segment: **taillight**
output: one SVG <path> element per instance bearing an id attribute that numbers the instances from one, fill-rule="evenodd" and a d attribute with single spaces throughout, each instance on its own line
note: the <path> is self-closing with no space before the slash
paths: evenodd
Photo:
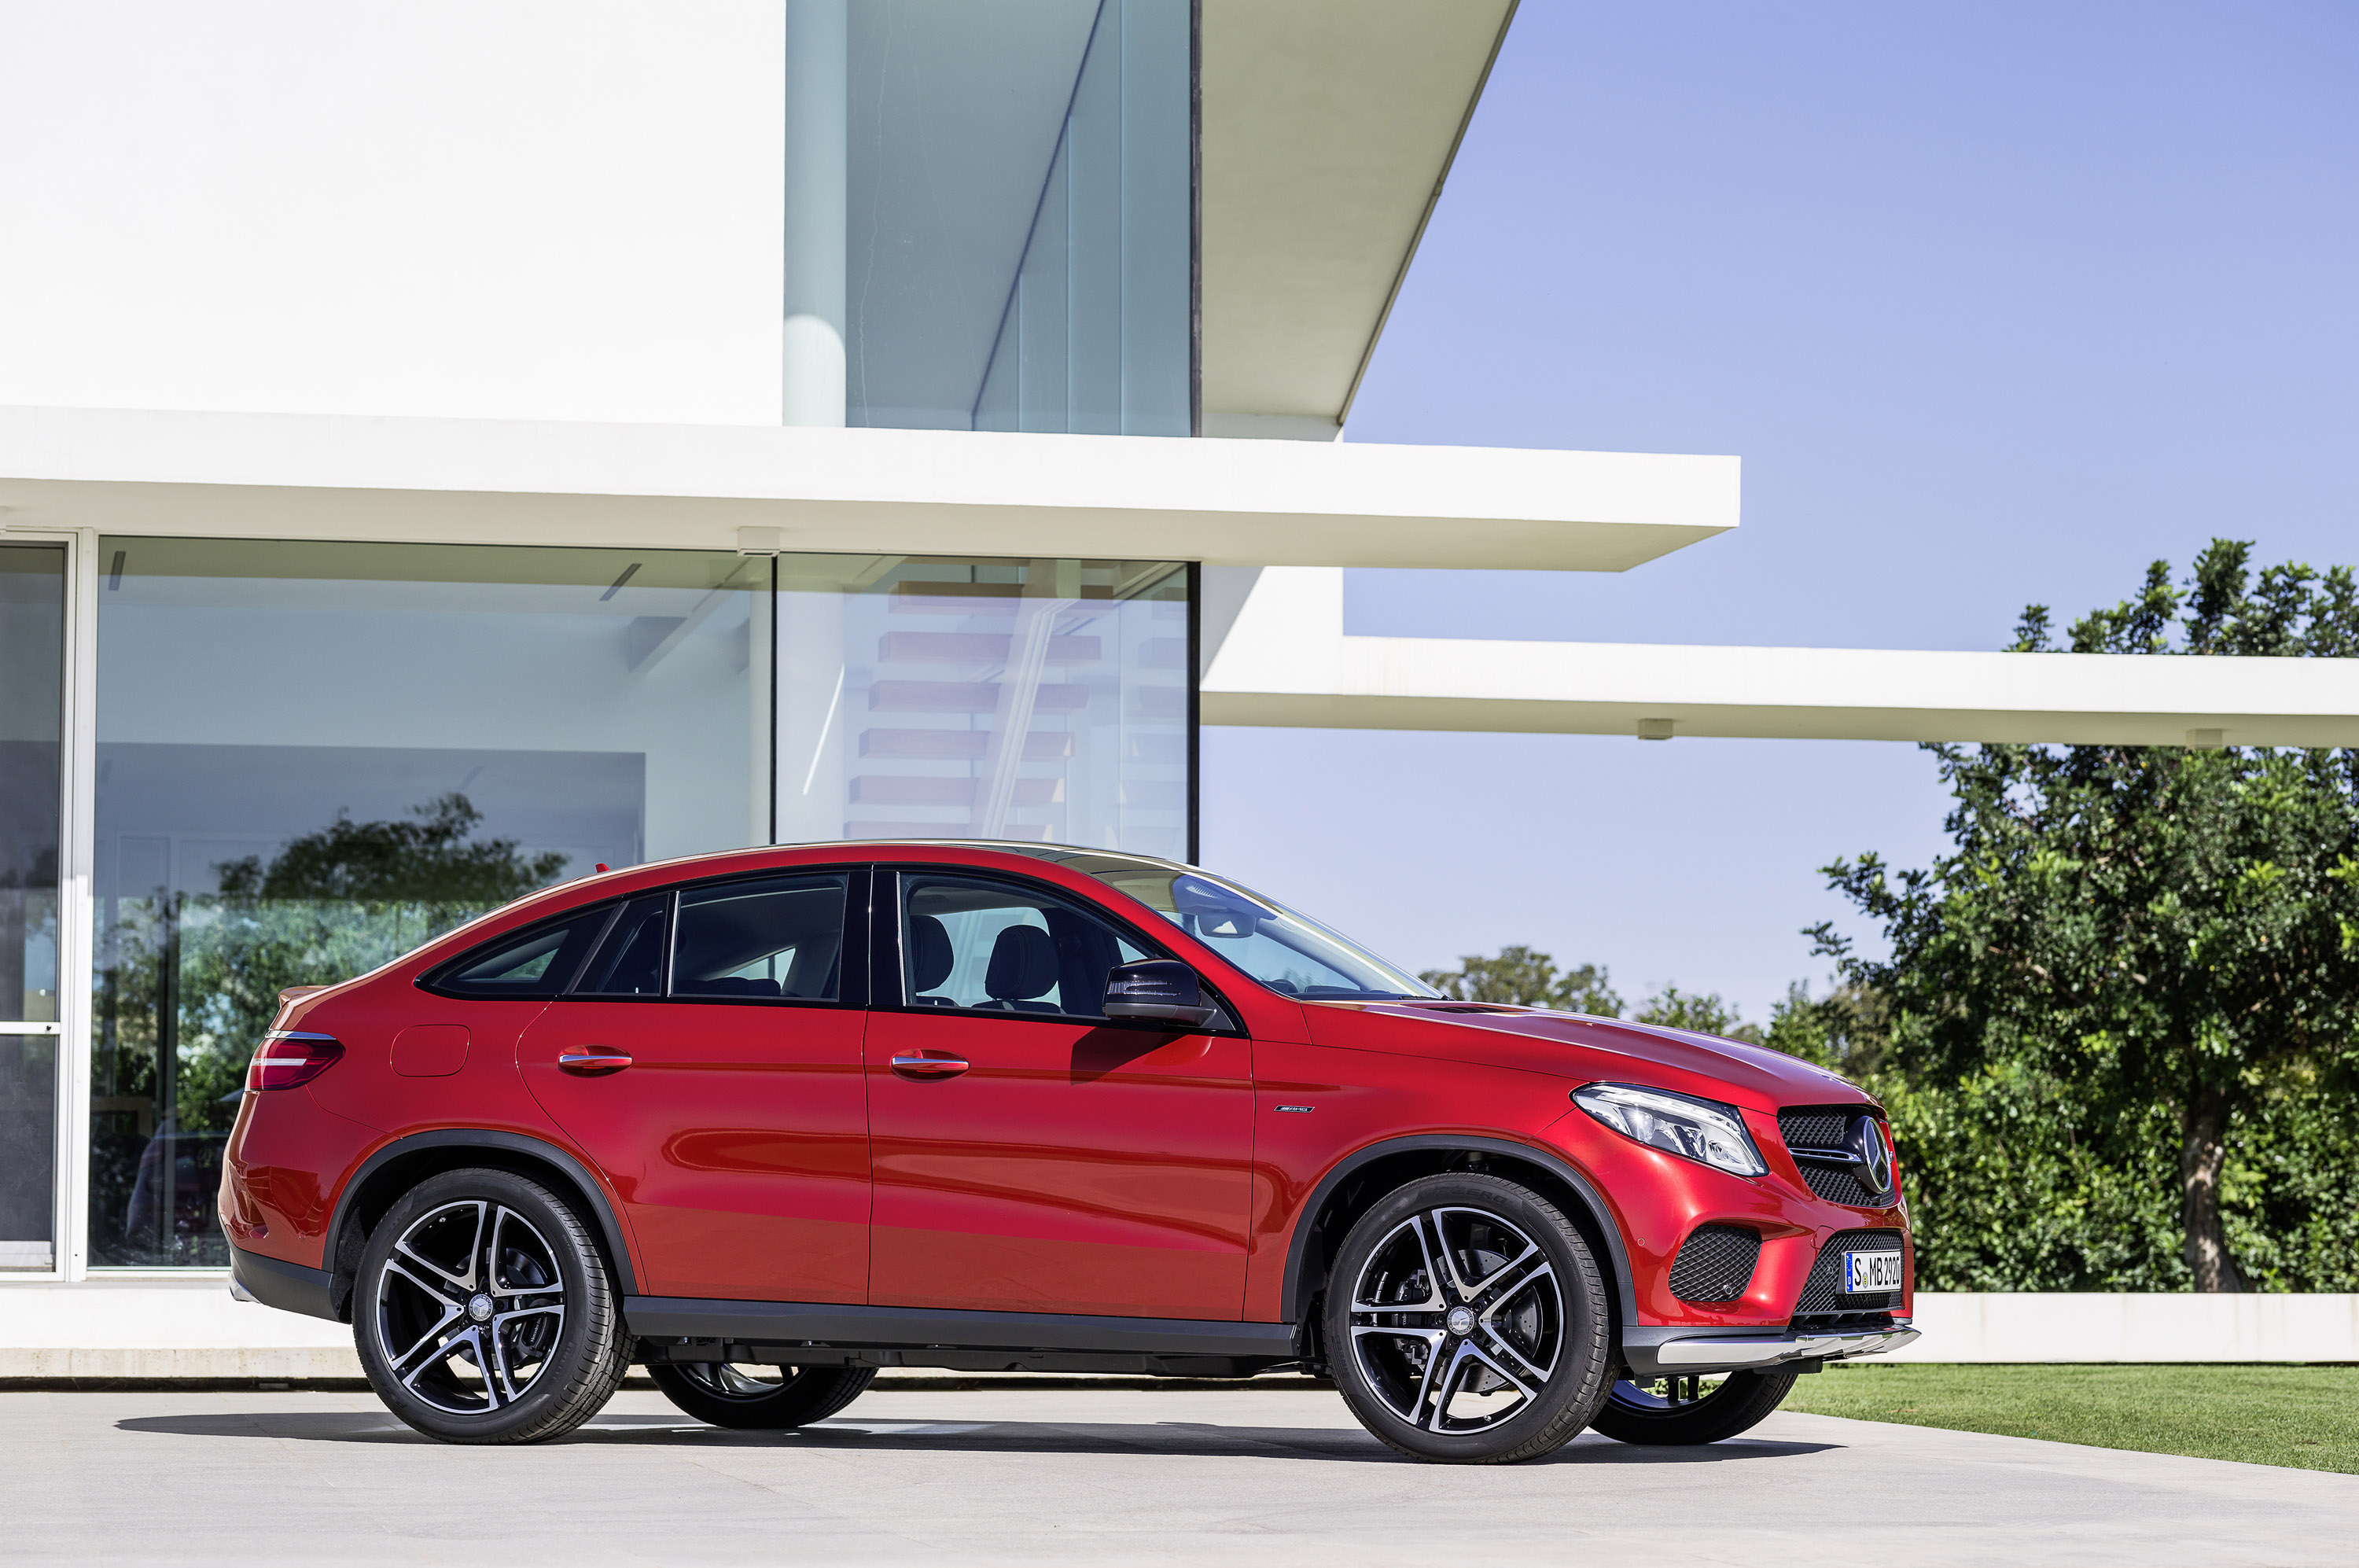
<path id="1" fill-rule="evenodd" d="M 253 1090 L 277 1090 L 299 1086 L 310 1081 L 341 1057 L 344 1047 L 332 1036 L 300 1031 L 273 1030 L 266 1033 L 249 1066 L 247 1087 Z"/>

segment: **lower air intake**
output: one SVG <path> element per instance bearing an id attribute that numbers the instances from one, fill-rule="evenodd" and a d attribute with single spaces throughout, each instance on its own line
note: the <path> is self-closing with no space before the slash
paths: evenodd
<path id="1" fill-rule="evenodd" d="M 1680 1247 L 1669 1278 L 1673 1295 L 1681 1301 L 1695 1302 L 1727 1302 L 1742 1296 L 1751 1281 L 1762 1246 L 1759 1233 L 1737 1225 L 1708 1225 L 1694 1231 Z"/>

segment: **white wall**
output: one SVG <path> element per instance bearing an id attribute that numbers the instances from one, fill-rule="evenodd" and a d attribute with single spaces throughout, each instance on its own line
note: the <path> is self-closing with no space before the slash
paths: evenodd
<path id="1" fill-rule="evenodd" d="M 0 404 L 759 424 L 780 419 L 782 11 L 775 0 L 651 5 L 625 0 L 116 0 L 87 5 L 0 0 Z"/>

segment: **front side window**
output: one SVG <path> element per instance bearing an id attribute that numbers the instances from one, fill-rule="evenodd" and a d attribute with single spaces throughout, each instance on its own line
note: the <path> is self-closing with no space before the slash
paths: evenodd
<path id="1" fill-rule="evenodd" d="M 1101 917 L 1045 891 L 986 879 L 910 874 L 903 878 L 901 948 L 906 997 L 912 1005 L 974 1011 L 1101 1018 L 1106 976 L 1114 966 L 1153 956 Z"/>
<path id="2" fill-rule="evenodd" d="M 839 874 L 765 878 L 684 889 L 680 895 L 672 981 L 673 996 L 837 1000 L 840 993 L 847 877 Z"/>
<path id="3" fill-rule="evenodd" d="M 1189 867 L 1141 857 L 1061 849 L 1032 850 L 1016 846 L 1019 853 L 1033 854 L 1092 877 L 1141 901 L 1202 942 L 1234 966 L 1273 989 L 1303 999 L 1364 1000 L 1439 996 L 1431 986 L 1332 931 L 1260 895 Z"/>

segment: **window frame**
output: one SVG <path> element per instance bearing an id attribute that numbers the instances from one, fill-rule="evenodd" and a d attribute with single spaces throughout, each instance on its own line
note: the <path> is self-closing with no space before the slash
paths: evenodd
<path id="1" fill-rule="evenodd" d="M 499 1001 L 553 1001 L 567 995 L 609 934 L 615 918 L 631 898 L 625 896 L 573 906 L 508 930 L 476 943 L 419 975 L 413 982 L 418 988 L 442 998 L 467 1002 Z M 502 947 L 532 938 L 549 929 L 579 920 L 603 908 L 603 920 L 571 974 L 554 986 L 506 996 L 494 996 L 455 988 L 449 983 L 451 975 Z"/>
<path id="2" fill-rule="evenodd" d="M 1106 1028 L 1248 1038 L 1239 1013 L 1197 964 L 1179 955 L 1130 920 L 1092 898 L 1045 882 L 996 869 L 940 863 L 880 862 L 873 868 L 877 888 L 871 899 L 870 944 L 871 954 L 870 1010 L 942 1018 L 973 1018 L 1089 1028 Z M 1028 897 L 1044 897 L 1084 910 L 1119 933 L 1148 959 L 1185 963 L 1223 1021 L 1193 1026 L 1168 1020 L 937 1007 L 911 1003 L 906 995 L 907 963 L 901 945 L 908 877 L 935 876 L 1001 885 Z"/>
<path id="3" fill-rule="evenodd" d="M 861 948 L 873 949 L 873 917 L 868 908 L 871 868 L 854 864 L 803 867 L 765 867 L 621 894 L 573 907 L 498 934 L 428 970 L 413 983 L 429 994 L 459 1001 L 590 1002 L 620 1005 L 712 1005 L 800 1007 L 865 1008 L 867 986 L 861 985 L 874 965 L 862 961 Z M 688 890 L 803 876 L 841 876 L 845 881 L 842 957 L 837 998 L 674 994 L 674 963 L 682 894 Z M 446 977 L 490 950 L 582 917 L 603 905 L 604 921 L 562 985 L 512 996 L 488 996 L 446 987 Z M 624 910 L 640 900 L 659 897 L 667 899 L 667 933 L 662 960 L 662 989 L 657 994 L 595 994 L 577 989 Z"/>
<path id="4" fill-rule="evenodd" d="M 671 898 L 664 964 L 664 993 L 658 997 L 648 998 L 560 996 L 559 1000 L 656 1000 L 673 1004 L 842 1008 L 847 1007 L 866 1009 L 865 996 L 853 996 L 857 980 L 865 978 L 869 966 L 859 951 L 869 944 L 869 921 L 866 911 L 868 867 L 853 864 L 812 866 L 769 867 L 676 884 L 665 890 Z M 719 995 L 681 995 L 675 993 L 675 962 L 682 894 L 690 890 L 806 876 L 840 876 L 845 880 L 837 998 Z"/>

